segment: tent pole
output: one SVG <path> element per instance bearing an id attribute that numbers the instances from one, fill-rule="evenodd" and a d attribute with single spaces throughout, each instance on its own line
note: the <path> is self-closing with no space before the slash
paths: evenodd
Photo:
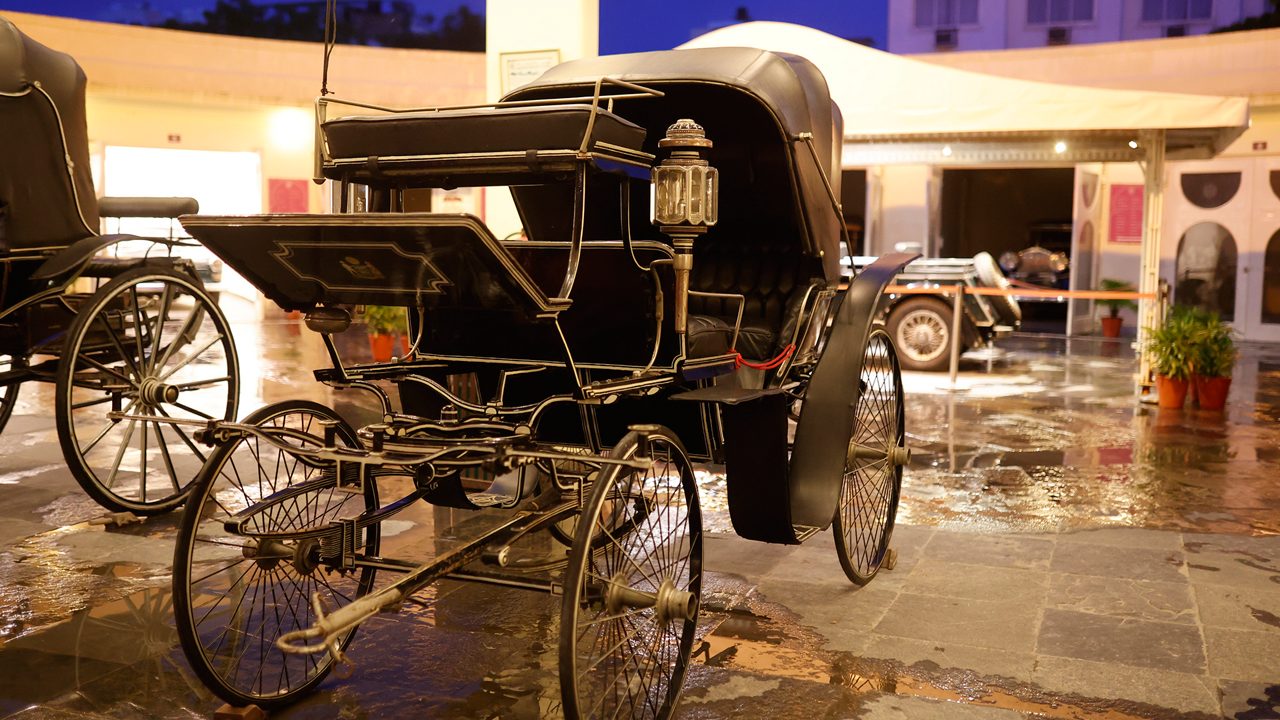
<path id="1" fill-rule="evenodd" d="M 1158 293 L 1165 177 L 1166 130 L 1143 131 L 1140 137 L 1145 154 L 1145 162 L 1142 166 L 1145 178 L 1139 292 L 1153 297 Z M 1137 341 L 1140 363 L 1136 391 L 1140 398 L 1152 396 L 1154 392 L 1154 379 L 1149 353 L 1145 350 L 1150 328 L 1158 326 L 1162 319 L 1158 317 L 1159 301 L 1143 297 L 1139 303 L 1139 318 L 1137 332 Z"/>

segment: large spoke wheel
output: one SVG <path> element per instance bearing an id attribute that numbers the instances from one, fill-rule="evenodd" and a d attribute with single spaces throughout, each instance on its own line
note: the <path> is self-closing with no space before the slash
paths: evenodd
<path id="1" fill-rule="evenodd" d="M 11 416 L 16 405 L 20 384 L 15 382 L 10 384 L 0 384 L 0 432 L 4 428 Z M 0 374 L 19 369 L 25 365 L 24 361 L 9 355 L 0 354 Z"/>
<path id="2" fill-rule="evenodd" d="M 860 393 L 847 452 L 838 508 L 834 520 L 834 534 L 837 553 L 844 572 L 854 584 L 865 585 L 874 577 L 884 563 L 893 529 L 899 498 L 903 466 L 906 462 L 904 410 L 901 376 L 895 349 L 887 333 L 878 329 L 872 332 L 865 349 L 860 379 Z"/>
<path id="3" fill-rule="evenodd" d="M 335 463 L 301 457 L 254 435 L 226 441 L 214 450 L 195 483 L 183 515 L 176 544 L 173 575 L 174 613 L 183 651 L 196 673 L 218 696 L 235 705 L 256 704 L 268 709 L 290 703 L 322 681 L 334 665 L 330 654 L 291 654 L 280 651 L 274 642 L 284 634 L 310 627 L 317 621 L 312 598 L 318 598 L 326 615 L 370 591 L 377 571 L 368 567 L 342 569 L 340 532 L 317 536 L 313 531 L 377 507 L 377 489 L 370 478 L 362 495 L 337 489 Z M 266 429 L 291 431 L 286 440 L 290 445 L 319 447 L 323 436 L 321 421 L 337 421 L 337 443 L 354 448 L 359 444 L 351 427 L 322 405 L 305 401 L 286 401 L 255 411 L 243 421 Z M 360 531 L 358 555 L 376 555 L 381 541 L 377 524 Z M 242 532 L 229 532 L 226 522 L 240 513 Z M 356 633 L 354 628 L 338 639 L 338 647 L 345 649 Z"/>
<path id="4" fill-rule="evenodd" d="M 171 269 L 139 267 L 124 273 L 104 285 L 80 309 L 63 345 L 55 393 L 57 431 L 66 462 L 77 481 L 92 498 L 107 509 L 150 515 L 168 512 L 183 502 L 189 486 L 207 457 L 207 449 L 193 441 L 194 425 L 183 421 L 235 420 L 239 392 L 238 365 L 233 339 L 224 316 L 197 280 Z"/>
<path id="5" fill-rule="evenodd" d="M 693 471 L 681 443 L 670 431 L 656 426 L 635 427 L 614 449 L 612 457 L 633 460 L 648 460 L 644 468 L 613 465 L 602 471 L 582 512 L 566 572 L 560 636 L 560 683 L 566 718 L 668 718 L 675 709 L 689 660 L 699 606 L 702 581 L 702 523 Z"/>

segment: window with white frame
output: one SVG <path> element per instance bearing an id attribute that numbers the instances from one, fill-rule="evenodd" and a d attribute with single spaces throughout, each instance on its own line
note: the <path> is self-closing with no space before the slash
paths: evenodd
<path id="1" fill-rule="evenodd" d="M 1029 25 L 1065 25 L 1092 22 L 1094 18 L 1094 0 L 1027 0 L 1027 19 Z"/>
<path id="2" fill-rule="evenodd" d="M 973 25 L 978 23 L 978 0 L 915 0 L 915 26 L 919 28 L 948 28 L 960 25 Z"/>
<path id="3" fill-rule="evenodd" d="M 1212 18 L 1212 0 L 1143 0 L 1142 9 L 1142 21 L 1147 22 L 1159 22 L 1176 23 L 1200 20 L 1208 20 Z"/>

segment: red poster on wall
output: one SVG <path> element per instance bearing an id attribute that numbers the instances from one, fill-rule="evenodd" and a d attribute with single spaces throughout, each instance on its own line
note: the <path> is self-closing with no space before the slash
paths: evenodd
<path id="1" fill-rule="evenodd" d="M 268 213 L 306 213 L 309 209 L 309 198 L 308 187 L 309 181 L 304 180 L 270 178 L 268 182 Z"/>
<path id="2" fill-rule="evenodd" d="M 1109 240 L 1113 243 L 1140 243 L 1142 239 L 1143 225 L 1143 184 L 1112 184 L 1110 188 L 1109 227 Z"/>

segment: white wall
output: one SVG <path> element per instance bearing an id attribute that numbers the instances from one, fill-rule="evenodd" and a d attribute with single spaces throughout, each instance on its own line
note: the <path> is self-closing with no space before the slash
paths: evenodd
<path id="1" fill-rule="evenodd" d="M 1043 47 L 1047 45 L 1047 26 L 1027 24 L 1027 0 L 979 0 L 979 16 L 977 24 L 958 27 L 958 51 Z M 1071 25 L 1071 45 L 1164 37 L 1166 23 L 1142 23 L 1142 0 L 1094 0 L 1094 17 L 1092 21 Z M 889 0 L 887 50 L 897 53 L 927 53 L 935 51 L 934 28 L 915 28 L 914 16 L 916 0 Z M 1188 34 L 1204 34 L 1211 30 L 1267 11 L 1266 0 L 1214 0 L 1212 20 L 1184 22 Z"/>
<path id="2" fill-rule="evenodd" d="M 560 62 L 599 55 L 599 9 L 597 0 L 488 0 L 486 6 L 486 84 L 488 101 L 498 101 L 503 94 L 503 54 L 558 51 Z M 509 193 L 500 188 L 491 188 L 485 195 L 485 221 L 496 236 L 501 238 L 519 231 L 522 226 Z"/>

